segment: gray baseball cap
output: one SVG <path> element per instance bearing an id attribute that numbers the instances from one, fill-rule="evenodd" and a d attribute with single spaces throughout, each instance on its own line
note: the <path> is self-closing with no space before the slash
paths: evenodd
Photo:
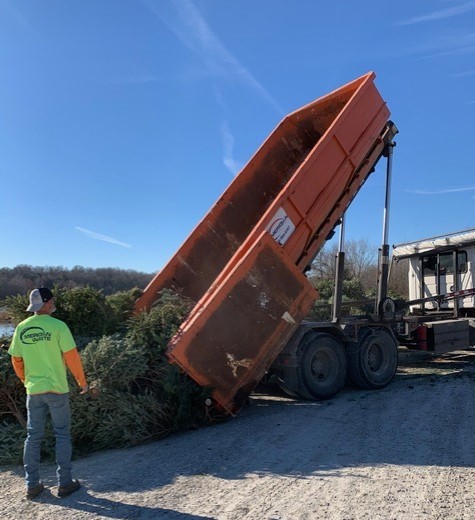
<path id="1" fill-rule="evenodd" d="M 53 298 L 53 294 L 52 294 L 51 290 L 45 287 L 40 287 L 42 288 L 37 288 L 31 291 L 29 298 L 30 304 L 26 310 L 30 312 L 36 312 L 42 308 L 45 303 Z"/>

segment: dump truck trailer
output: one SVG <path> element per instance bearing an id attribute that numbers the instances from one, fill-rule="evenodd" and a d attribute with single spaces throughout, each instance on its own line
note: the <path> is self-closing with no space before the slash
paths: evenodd
<path id="1" fill-rule="evenodd" d="M 397 369 L 397 341 L 390 325 L 384 322 L 385 284 L 381 283 L 379 313 L 356 324 L 341 323 L 337 316 L 331 324 L 302 323 L 319 295 L 304 274 L 319 251 L 338 225 L 350 204 L 382 156 L 387 157 L 389 166 L 396 128 L 389 118 L 390 112 L 374 84 L 375 74 L 371 72 L 295 111 L 283 119 L 161 271 L 152 280 L 136 303 L 136 313 L 149 309 L 163 289 L 169 289 L 193 301 L 195 306 L 169 344 L 167 356 L 200 385 L 213 388 L 213 399 L 231 415 L 237 412 L 267 371 L 274 370 L 285 391 L 309 398 L 330 397 L 343 386 L 347 372 L 354 383 L 365 388 L 379 388 L 389 383 Z M 388 247 L 383 245 L 382 280 L 386 278 Z"/>

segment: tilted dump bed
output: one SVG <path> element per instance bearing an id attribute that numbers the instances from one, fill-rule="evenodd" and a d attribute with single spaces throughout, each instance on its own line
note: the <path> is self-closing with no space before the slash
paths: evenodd
<path id="1" fill-rule="evenodd" d="M 199 384 L 213 388 L 215 400 L 230 413 L 235 413 L 264 374 L 308 312 L 318 294 L 302 273 L 312 260 L 349 205 L 383 151 L 389 111 L 373 83 L 375 73 L 369 73 L 286 116 L 243 169 L 165 267 L 156 275 L 137 302 L 136 311 L 150 308 L 161 289 L 170 288 L 197 303 L 170 343 L 167 355 Z"/>

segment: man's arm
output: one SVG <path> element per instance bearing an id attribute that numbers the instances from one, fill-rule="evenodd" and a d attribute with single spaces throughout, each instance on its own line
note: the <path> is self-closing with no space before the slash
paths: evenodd
<path id="1" fill-rule="evenodd" d="M 87 393 L 89 388 L 87 383 L 82 364 L 77 348 L 72 349 L 63 353 L 63 358 L 67 367 L 68 367 L 71 372 L 82 390 L 80 393 L 83 394 Z"/>
<path id="2" fill-rule="evenodd" d="M 17 376 L 22 382 L 24 385 L 25 379 L 25 372 L 23 358 L 15 356 L 11 356 L 12 363 L 14 371 Z"/>

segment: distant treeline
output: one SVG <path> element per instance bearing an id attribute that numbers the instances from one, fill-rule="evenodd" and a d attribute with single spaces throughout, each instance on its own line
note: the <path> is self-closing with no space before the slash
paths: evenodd
<path id="1" fill-rule="evenodd" d="M 25 294 L 34 288 L 43 286 L 50 287 L 57 285 L 67 288 L 78 286 L 89 286 L 96 289 L 102 290 L 104 295 L 109 295 L 121 291 L 126 291 L 135 287 L 144 289 L 154 275 L 132 270 L 126 270 L 115 268 L 88 268 L 77 266 L 70 269 L 62 267 L 39 267 L 27 265 L 20 265 L 13 268 L 0 268 L 0 301 L 7 296 L 13 296 L 19 294 Z"/>

